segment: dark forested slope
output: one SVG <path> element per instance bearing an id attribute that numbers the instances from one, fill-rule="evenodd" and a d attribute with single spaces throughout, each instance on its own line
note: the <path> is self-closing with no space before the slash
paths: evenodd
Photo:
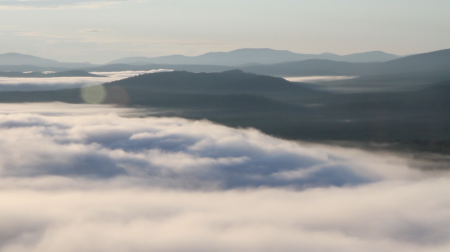
<path id="1" fill-rule="evenodd" d="M 144 107 L 155 109 L 163 116 L 178 116 L 195 119 L 205 119 L 235 127 L 253 127 L 269 134 L 290 139 L 316 140 L 339 140 L 392 142 L 433 141 L 448 141 L 450 137 L 450 81 L 437 83 L 415 92 L 378 93 L 332 94 L 307 89 L 279 78 L 250 74 L 239 71 L 230 71 L 221 73 L 208 73 L 169 72 L 143 75 L 102 85 L 107 93 L 104 103 L 116 103 L 122 105 Z M 44 102 L 57 101 L 82 104 L 81 89 L 31 92 L 8 92 L 0 93 L 0 102 Z M 154 109 L 148 112 L 153 115 Z"/>

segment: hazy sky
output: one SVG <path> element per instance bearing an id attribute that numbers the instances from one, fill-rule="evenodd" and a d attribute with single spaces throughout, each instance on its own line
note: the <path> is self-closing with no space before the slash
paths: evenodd
<path id="1" fill-rule="evenodd" d="M 285 49 L 301 53 L 316 53 L 329 52 L 344 54 L 366 51 L 379 50 L 397 54 L 408 54 L 450 48 L 450 1 L 446 0 L 233 0 L 61 0 L 0 0 L 0 53 L 17 52 L 65 61 L 89 61 L 95 63 L 101 63 L 127 56 L 158 56 L 170 54 L 196 55 L 211 51 L 228 51 L 240 48 L 263 48 Z"/>

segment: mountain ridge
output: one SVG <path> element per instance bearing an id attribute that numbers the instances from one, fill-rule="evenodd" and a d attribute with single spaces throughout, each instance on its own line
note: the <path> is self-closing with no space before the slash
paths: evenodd
<path id="1" fill-rule="evenodd" d="M 92 67 L 97 65 L 89 63 L 88 62 L 80 63 L 60 62 L 56 60 L 48 59 L 31 55 L 24 54 L 12 52 L 8 53 L 0 54 L 0 66 L 11 66 L 30 65 L 38 67 L 54 67 L 69 68 L 73 68 Z"/>
<path id="2" fill-rule="evenodd" d="M 319 75 L 350 75 L 354 76 L 367 75 L 374 75 L 400 73 L 407 73 L 424 72 L 450 70 L 450 49 L 429 52 L 413 55 L 385 62 L 376 62 L 358 63 L 335 61 L 320 59 L 315 59 L 299 61 L 287 62 L 277 64 L 245 67 L 241 69 L 247 72 L 277 76 L 289 77 Z"/>
<path id="3" fill-rule="evenodd" d="M 253 63 L 262 64 L 273 64 L 292 61 L 296 61 L 312 59 L 324 59 L 348 62 L 375 62 L 386 61 L 400 58 L 400 56 L 379 51 L 375 51 L 351 54 L 347 55 L 339 55 L 331 53 L 313 54 L 304 54 L 296 53 L 286 50 L 276 50 L 268 48 L 244 48 L 226 52 L 211 52 L 196 56 L 172 55 L 156 57 L 129 57 L 116 60 L 110 62 L 107 64 L 115 64 L 119 63 L 132 64 L 205 64 L 215 65 L 235 66 Z"/>

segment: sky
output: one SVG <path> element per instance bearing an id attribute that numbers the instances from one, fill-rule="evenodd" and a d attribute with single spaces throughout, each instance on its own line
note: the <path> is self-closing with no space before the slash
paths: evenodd
<path id="1" fill-rule="evenodd" d="M 343 54 L 379 50 L 402 55 L 445 49 L 450 46 L 450 16 L 447 12 L 450 8 L 450 1 L 446 0 L 279 0 L 231 0 L 221 1 L 199 0 L 36 0 L 30 1 L 0 0 L 0 53 L 16 52 L 54 59 L 61 61 L 103 63 L 122 57 L 133 56 L 158 56 L 174 54 L 197 55 L 212 51 L 228 51 L 240 48 L 269 48 L 294 51 L 300 53 L 319 53 L 328 52 Z"/>

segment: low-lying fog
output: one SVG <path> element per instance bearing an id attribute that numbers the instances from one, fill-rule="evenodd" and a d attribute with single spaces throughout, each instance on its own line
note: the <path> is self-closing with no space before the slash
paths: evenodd
<path id="1" fill-rule="evenodd" d="M 92 72 L 90 73 L 103 76 L 105 77 L 60 77 L 38 78 L 0 77 L 0 92 L 13 91 L 29 91 L 52 90 L 72 88 L 76 88 L 101 84 L 135 76 L 141 74 L 153 73 L 171 71 L 166 69 L 157 69 L 159 70 L 141 71 L 98 72 Z M 336 93 L 357 93 L 376 92 L 391 91 L 395 92 L 402 91 L 408 91 L 412 88 L 422 87 L 424 85 L 414 85 L 408 82 L 406 86 L 404 82 L 394 83 L 376 83 L 358 82 L 358 76 L 303 76 L 301 77 L 287 77 L 283 79 L 293 82 L 296 82 L 305 87 L 312 89 Z"/>
<path id="2" fill-rule="evenodd" d="M 450 178 L 446 172 L 424 171 L 410 167 L 408 160 L 393 154 L 377 154 L 357 149 L 299 143 L 273 138 L 252 129 L 234 129 L 204 121 L 192 121 L 179 118 L 133 117 L 139 110 L 94 105 L 54 104 L 0 104 L 0 194 L 0 250 L 5 252 L 128 251 L 342 251 L 350 252 L 450 251 L 450 200 L 446 193 L 450 190 Z"/>
<path id="3" fill-rule="evenodd" d="M 312 83 L 330 81 L 345 80 L 357 78 L 357 76 L 302 76 L 300 77 L 287 77 L 283 78 L 285 79 L 292 82 L 301 82 Z"/>
<path id="4" fill-rule="evenodd" d="M 160 72 L 171 71 L 173 70 L 157 69 L 159 70 L 139 71 L 131 71 L 109 72 L 90 72 L 93 74 L 100 75 L 106 77 L 60 77 L 38 78 L 22 78 L 0 77 L 0 92 L 11 91 L 28 91 L 51 90 L 71 88 L 76 88 L 101 84 L 103 83 L 115 81 L 134 76 L 141 74 L 153 73 Z"/>
<path id="5" fill-rule="evenodd" d="M 345 94 L 352 93 L 363 93 L 386 92 L 403 92 L 416 91 L 428 86 L 432 81 L 408 79 L 398 79 L 391 77 L 389 78 L 368 76 L 364 77 L 354 76 L 304 76 L 300 77 L 284 77 L 284 79 L 292 82 L 296 82 L 300 85 L 307 88 L 334 93 L 341 93 Z"/>

